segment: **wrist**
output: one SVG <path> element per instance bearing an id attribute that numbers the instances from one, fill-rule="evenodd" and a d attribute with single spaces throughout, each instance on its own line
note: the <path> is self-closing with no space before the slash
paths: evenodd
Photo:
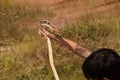
<path id="1" fill-rule="evenodd" d="M 60 35 L 55 35 L 55 40 L 60 41 L 63 37 Z"/>

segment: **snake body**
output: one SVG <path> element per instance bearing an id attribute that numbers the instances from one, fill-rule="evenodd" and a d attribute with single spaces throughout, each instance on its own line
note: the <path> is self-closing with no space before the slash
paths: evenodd
<path id="1" fill-rule="evenodd" d="M 49 37 L 40 29 L 39 28 L 39 33 L 41 33 L 47 38 L 47 42 L 49 55 L 49 59 L 50 65 L 52 69 L 54 76 L 56 80 L 60 80 L 60 79 L 57 72 L 55 67 L 54 64 L 53 56 L 52 47 L 51 41 Z M 53 29 L 50 24 L 52 24 L 50 22 L 46 21 L 41 21 L 41 24 L 44 28 L 45 29 L 52 33 L 56 35 L 60 35 L 59 34 L 55 29 L 54 31 L 54 27 Z"/>

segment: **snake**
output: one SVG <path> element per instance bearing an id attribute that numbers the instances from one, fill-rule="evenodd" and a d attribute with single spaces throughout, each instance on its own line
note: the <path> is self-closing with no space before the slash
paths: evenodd
<path id="1" fill-rule="evenodd" d="M 41 33 L 46 37 L 47 41 L 48 50 L 49 54 L 49 60 L 51 68 L 53 72 L 54 76 L 56 80 L 60 80 L 59 76 L 55 67 L 54 63 L 53 54 L 51 40 L 50 39 L 45 32 L 41 30 L 41 27 L 39 30 L 39 33 Z M 42 26 L 42 29 L 44 26 L 44 30 L 45 29 L 51 33 L 55 35 L 60 35 L 60 33 L 54 28 L 52 23 L 49 21 L 45 20 L 41 20 L 40 22 L 41 26 L 40 27 Z"/>

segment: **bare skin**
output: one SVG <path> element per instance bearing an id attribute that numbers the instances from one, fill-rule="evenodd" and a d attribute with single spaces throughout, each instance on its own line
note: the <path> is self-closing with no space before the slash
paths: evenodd
<path id="1" fill-rule="evenodd" d="M 79 56 L 83 58 L 87 58 L 91 53 L 92 52 L 85 47 L 79 45 L 75 42 L 66 38 L 62 37 L 59 37 L 55 39 L 61 44 L 67 48 L 71 51 L 78 55 Z"/>
<path id="2" fill-rule="evenodd" d="M 91 53 L 91 51 L 85 47 L 77 44 L 77 43 L 71 40 L 61 36 L 56 36 L 43 28 L 42 27 L 42 32 L 43 30 L 45 34 L 46 33 L 49 38 L 50 36 L 50 38 L 55 40 L 67 48 L 71 51 L 75 53 L 77 55 L 83 58 L 87 58 Z M 43 34 L 39 32 L 39 35 L 45 40 L 46 39 Z"/>
<path id="3" fill-rule="evenodd" d="M 91 54 L 91 51 L 85 47 L 77 44 L 77 43 L 71 40 L 61 36 L 56 36 L 53 34 L 49 32 L 43 28 L 42 27 L 42 32 L 43 30 L 45 34 L 46 33 L 49 38 L 50 36 L 50 38 L 55 40 L 64 46 L 77 55 L 85 59 Z M 39 35 L 43 38 L 42 39 L 46 40 L 45 36 L 41 33 L 39 31 Z M 105 80 L 109 80 L 111 79 L 105 78 L 102 79 Z"/>

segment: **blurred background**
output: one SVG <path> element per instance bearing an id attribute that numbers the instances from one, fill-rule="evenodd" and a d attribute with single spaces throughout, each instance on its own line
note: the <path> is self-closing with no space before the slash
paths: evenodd
<path id="1" fill-rule="evenodd" d="M 77 42 L 81 45 L 85 46 L 91 50 L 95 50 L 101 48 L 111 48 L 115 50 L 120 54 L 120 1 L 118 0 L 0 0 L 0 80 L 55 80 L 50 66 L 49 64 L 47 46 L 46 42 L 41 39 L 38 34 L 38 28 L 40 20 L 49 20 L 55 24 L 57 28 L 59 28 L 62 34 L 65 37 Z M 58 43 L 52 40 L 55 65 L 61 80 L 85 80 L 84 76 L 81 69 L 81 66 L 84 60 L 73 53 L 69 51 Z"/>

